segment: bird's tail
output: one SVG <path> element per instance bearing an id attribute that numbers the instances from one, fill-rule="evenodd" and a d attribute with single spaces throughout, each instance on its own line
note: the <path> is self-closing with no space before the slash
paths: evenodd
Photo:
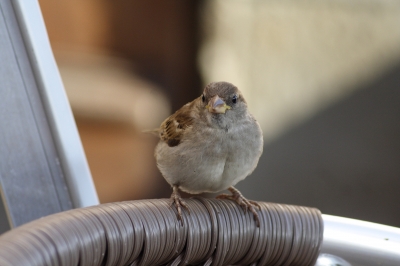
<path id="1" fill-rule="evenodd" d="M 158 128 L 156 129 L 152 129 L 142 130 L 142 133 L 149 134 L 159 137 L 159 130 Z"/>

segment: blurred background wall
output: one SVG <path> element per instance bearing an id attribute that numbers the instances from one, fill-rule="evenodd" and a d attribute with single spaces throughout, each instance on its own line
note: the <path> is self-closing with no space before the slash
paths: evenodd
<path id="1" fill-rule="evenodd" d="M 153 153 L 157 138 L 140 133 L 144 129 L 157 128 L 170 112 L 197 96 L 202 85 L 197 65 L 198 37 L 198 1 L 165 1 L 161 0 L 139 1 L 73 0 L 61 1 L 39 0 L 51 43 L 75 117 L 94 180 L 101 202 L 168 196 L 169 188 L 156 168 Z"/>
<path id="2" fill-rule="evenodd" d="M 157 127 L 169 114 L 199 95 L 204 85 L 212 81 L 224 80 L 234 83 L 243 91 L 252 112 L 263 126 L 265 142 L 264 152 L 257 170 L 237 187 L 248 197 L 259 200 L 314 206 L 326 213 L 400 226 L 399 198 L 400 173 L 400 1 L 354 0 L 248 1 L 235 0 L 171 1 L 154 0 L 146 1 L 133 1 L 77 0 L 61 1 L 39 0 L 56 58 L 71 104 L 101 202 L 158 197 L 169 197 L 171 191 L 157 170 L 152 153 L 158 139 L 141 133 L 142 129 Z"/>

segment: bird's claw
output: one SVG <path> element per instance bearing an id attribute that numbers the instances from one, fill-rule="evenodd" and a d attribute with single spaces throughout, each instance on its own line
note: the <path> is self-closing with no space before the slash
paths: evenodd
<path id="1" fill-rule="evenodd" d="M 170 201 L 170 206 L 171 208 L 174 204 L 177 210 L 177 218 L 181 223 L 182 227 L 183 226 L 182 207 L 186 209 L 190 215 L 190 209 L 189 209 L 187 204 L 183 199 L 178 191 L 178 187 L 173 186 L 173 193 L 171 194 Z"/>
<path id="2" fill-rule="evenodd" d="M 231 195 L 227 194 L 222 194 L 217 196 L 216 198 L 219 199 L 226 199 L 234 201 L 240 206 L 242 207 L 246 214 L 248 210 L 249 211 L 253 214 L 257 227 L 261 226 L 260 225 L 259 216 L 257 212 L 256 208 L 261 209 L 261 206 L 255 201 L 246 199 L 238 190 L 231 186 L 228 190 L 232 193 Z"/>

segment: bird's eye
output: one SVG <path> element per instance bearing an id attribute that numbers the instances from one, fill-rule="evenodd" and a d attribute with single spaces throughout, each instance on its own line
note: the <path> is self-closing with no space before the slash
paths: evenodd
<path id="1" fill-rule="evenodd" d="M 232 98 L 232 101 L 234 104 L 237 103 L 238 95 L 235 94 Z"/>
<path id="2" fill-rule="evenodd" d="M 205 102 L 205 95 L 203 93 L 202 98 L 202 102 Z"/>

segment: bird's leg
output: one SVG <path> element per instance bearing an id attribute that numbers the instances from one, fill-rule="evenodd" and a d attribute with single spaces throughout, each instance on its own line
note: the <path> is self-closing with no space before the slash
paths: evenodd
<path id="1" fill-rule="evenodd" d="M 217 195 L 217 199 L 227 199 L 232 200 L 236 202 L 243 208 L 246 213 L 248 209 L 252 213 L 256 222 L 257 227 L 261 226 L 260 225 L 259 216 L 256 210 L 256 208 L 260 209 L 260 206 L 256 201 L 248 200 L 240 193 L 241 192 L 232 186 L 227 189 L 232 193 L 231 195 L 227 194 L 222 194 L 218 196 Z"/>
<path id="2" fill-rule="evenodd" d="M 190 214 L 190 211 L 187 205 L 181 196 L 179 192 L 179 186 L 177 185 L 173 185 L 173 191 L 170 198 L 170 206 L 175 205 L 177 209 L 177 216 L 178 220 L 180 220 L 182 225 L 183 225 L 183 221 L 181 207 L 184 207 Z"/>

